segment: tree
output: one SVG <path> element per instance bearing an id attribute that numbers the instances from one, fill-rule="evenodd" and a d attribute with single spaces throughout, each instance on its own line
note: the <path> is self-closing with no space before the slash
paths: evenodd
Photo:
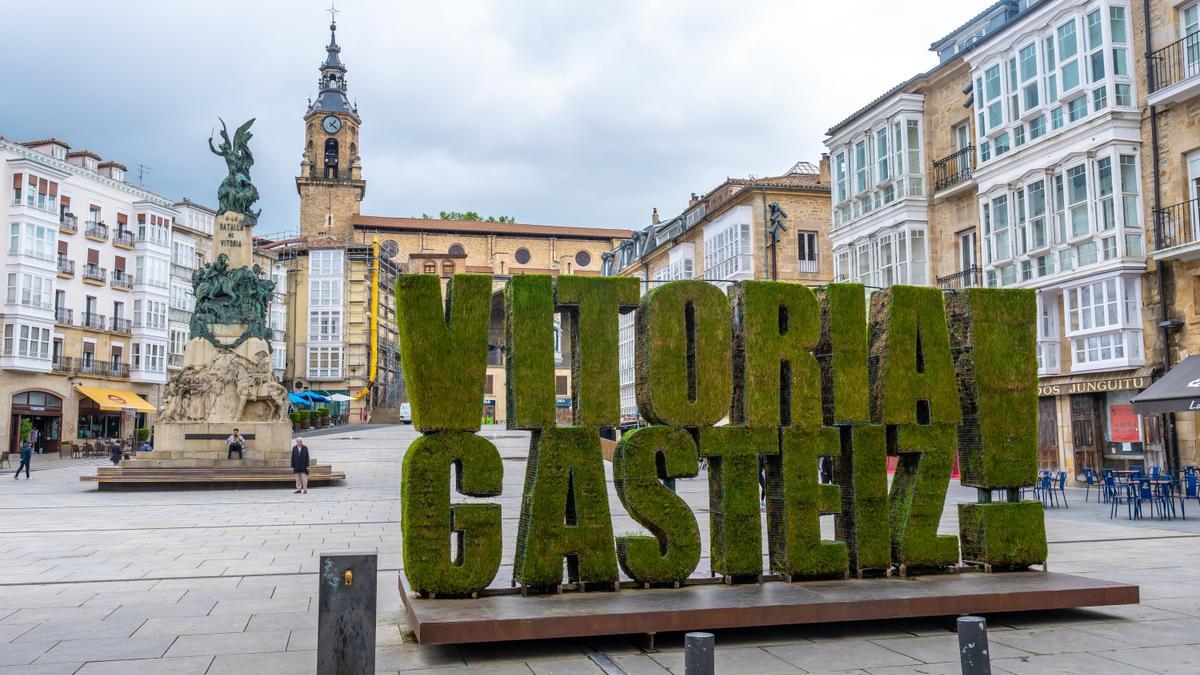
<path id="1" fill-rule="evenodd" d="M 444 220 L 475 221 L 480 222 L 503 223 L 516 223 L 515 218 L 507 215 L 482 217 L 478 212 L 472 211 L 461 212 L 455 211 L 440 211 L 438 218 Z M 421 218 L 428 219 L 433 219 L 431 215 L 423 213 Z"/>

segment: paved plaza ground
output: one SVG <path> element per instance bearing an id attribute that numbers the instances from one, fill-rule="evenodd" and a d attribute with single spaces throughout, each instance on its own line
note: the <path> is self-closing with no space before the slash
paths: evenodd
<path id="1" fill-rule="evenodd" d="M 426 647 L 414 644 L 405 626 L 396 580 L 401 563 L 399 524 L 399 473 L 404 450 L 416 434 L 410 427 L 350 427 L 309 439 L 314 456 L 348 474 L 344 484 L 297 495 L 286 489 L 101 492 L 78 479 L 103 461 L 34 458 L 33 480 L 0 478 L 0 673 L 301 673 L 315 670 L 318 554 L 339 549 L 378 549 L 380 570 L 377 666 L 380 672 L 649 673 L 683 672 L 682 635 L 658 635 L 656 652 L 645 652 L 638 636 L 460 647 Z M 994 672 L 1200 673 L 1200 505 L 1190 503 L 1188 520 L 1108 520 L 1107 507 L 1084 502 L 1084 490 L 1067 490 L 1071 508 L 1047 510 L 1051 570 L 1141 585 L 1143 603 L 1137 606 L 992 616 L 989 623 Z M 959 673 L 953 618 L 728 631 L 717 632 L 717 672 L 744 673 L 858 672 L 883 673 Z M 511 561 L 528 434 L 487 427 L 505 460 L 505 564 Z M 679 491 L 692 505 L 707 537 L 707 487 L 702 478 L 679 481 Z M 953 485 L 942 524 L 943 531 L 955 532 L 953 502 L 973 499 L 973 491 Z M 616 533 L 636 529 L 611 493 Z"/>

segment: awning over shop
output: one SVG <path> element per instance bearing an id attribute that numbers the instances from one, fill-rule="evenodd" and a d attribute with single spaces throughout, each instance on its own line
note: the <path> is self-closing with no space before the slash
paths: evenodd
<path id="1" fill-rule="evenodd" d="M 1145 415 L 1200 409 L 1200 356 L 1190 356 L 1174 367 L 1155 383 L 1132 399 L 1134 413 Z"/>
<path id="2" fill-rule="evenodd" d="M 98 387 L 75 386 L 77 391 L 95 402 L 101 410 L 110 411 L 131 411 L 149 413 L 158 412 L 155 407 L 133 392 L 124 390 L 109 389 Z"/>

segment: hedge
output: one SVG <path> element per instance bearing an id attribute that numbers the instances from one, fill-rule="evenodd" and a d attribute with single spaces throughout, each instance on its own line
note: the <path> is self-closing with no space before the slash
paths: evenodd
<path id="1" fill-rule="evenodd" d="M 728 300 L 720 289 L 708 282 L 699 280 L 682 280 L 657 286 L 643 295 L 636 314 L 636 362 L 635 385 L 638 410 L 651 423 L 691 428 L 708 427 L 725 417 L 729 411 L 732 389 L 731 318 Z"/>
<path id="2" fill-rule="evenodd" d="M 1036 500 L 1011 503 L 967 503 L 958 505 L 959 527 L 963 561 L 985 563 L 991 566 L 993 571 L 1019 570 L 1034 564 L 1045 564 L 1048 554 L 1042 504 Z"/>
<path id="3" fill-rule="evenodd" d="M 771 571 L 795 578 L 842 576 L 847 572 L 849 561 L 846 542 L 821 540 L 820 514 L 840 512 L 841 492 L 839 486 L 820 484 L 818 480 L 819 457 L 836 458 L 840 453 L 840 434 L 838 429 L 826 427 L 813 431 L 790 428 L 781 430 L 781 454 L 767 458 L 767 512 Z"/>
<path id="4" fill-rule="evenodd" d="M 626 510 L 635 521 L 650 531 L 653 535 L 623 535 L 616 538 L 618 562 L 626 575 L 641 583 L 683 583 L 695 569 L 701 557 L 701 544 L 697 520 L 685 501 L 664 485 L 661 479 L 693 477 L 698 474 L 697 447 L 691 435 L 681 428 L 650 426 L 627 433 L 618 444 L 613 455 L 613 476 L 616 492 Z"/>
<path id="5" fill-rule="evenodd" d="M 535 591 L 554 590 L 563 580 L 563 559 L 567 560 L 568 579 L 573 582 L 615 584 L 619 578 L 599 435 L 595 428 L 564 427 L 544 429 L 533 433 L 527 468 L 514 561 L 514 580 Z"/>
<path id="6" fill-rule="evenodd" d="M 841 510 L 835 517 L 836 539 L 846 542 L 850 568 L 860 573 L 866 570 L 884 570 L 891 567 L 891 544 L 888 514 L 887 450 L 885 427 L 877 425 L 840 426 L 841 440 L 837 476 L 841 493 Z"/>
<path id="7" fill-rule="evenodd" d="M 507 426 L 513 429 L 536 429 L 554 426 L 556 422 L 555 360 L 554 353 L 554 294 L 552 278 L 548 275 L 516 275 L 507 283 L 505 290 L 506 316 L 505 320 L 506 366 Z"/>
<path id="8" fill-rule="evenodd" d="M 588 277 L 567 275 L 558 277 L 554 286 L 556 308 L 563 313 L 567 332 L 571 337 L 572 393 L 573 420 L 576 426 L 594 427 L 619 425 L 621 418 L 618 341 L 620 311 L 637 307 L 641 281 L 635 277 Z"/>
<path id="9" fill-rule="evenodd" d="M 448 282 L 445 305 L 443 307 L 438 276 L 422 274 L 400 274 L 396 283 L 396 296 L 401 363 L 411 405 L 412 421 L 415 428 L 426 433 L 440 431 L 475 431 L 479 429 L 487 358 L 487 337 L 490 315 L 491 277 L 487 275 L 456 275 Z"/>
<path id="10" fill-rule="evenodd" d="M 450 466 L 456 466 L 456 491 L 470 497 L 496 496 L 502 492 L 503 468 L 500 454 L 491 442 L 475 434 L 447 431 L 418 437 L 409 447 L 402 465 L 401 517 L 405 574 L 414 590 L 426 595 L 463 596 L 474 594 L 488 586 L 500 566 L 502 542 L 501 507 L 497 504 L 449 504 Z M 451 559 L 449 534 L 457 535 L 457 555 Z"/>
<path id="11" fill-rule="evenodd" d="M 928 287 L 895 286 L 872 295 L 870 347 L 872 418 L 875 422 L 890 425 L 913 424 L 958 425 L 962 420 L 941 289 Z"/>
<path id="12" fill-rule="evenodd" d="M 745 281 L 733 285 L 729 291 L 735 321 L 733 338 L 733 362 L 734 384 L 732 423 L 758 427 L 788 426 L 815 431 L 822 425 L 820 366 L 812 352 L 821 336 L 819 310 L 816 297 L 810 289 L 798 284 L 767 281 Z"/>
<path id="13" fill-rule="evenodd" d="M 1037 420 L 1036 292 L 1032 290 L 971 289 L 947 295 L 947 311 L 964 421 L 959 428 L 959 453 L 962 484 L 984 489 L 1015 488 L 1032 485 L 1037 472 Z"/>
<path id="14" fill-rule="evenodd" d="M 776 455 L 779 451 L 778 430 L 735 426 L 706 427 L 700 430 L 700 454 L 710 459 L 708 472 L 710 520 L 710 558 L 713 572 L 731 577 L 762 574 L 761 514 L 759 476 L 759 456 Z"/>
<path id="15" fill-rule="evenodd" d="M 824 424 L 828 425 L 865 423 L 870 421 L 870 402 L 868 380 L 868 346 L 867 317 L 865 287 L 860 284 L 830 284 L 816 291 L 820 314 L 821 333 L 816 352 L 821 369 Z"/>
<path id="16" fill-rule="evenodd" d="M 943 426 L 901 425 L 895 428 L 894 454 L 899 455 L 889 497 L 889 518 L 891 531 L 893 563 L 911 568 L 937 568 L 957 565 L 959 558 L 957 537 L 937 534 L 954 460 L 956 436 L 954 427 Z"/>

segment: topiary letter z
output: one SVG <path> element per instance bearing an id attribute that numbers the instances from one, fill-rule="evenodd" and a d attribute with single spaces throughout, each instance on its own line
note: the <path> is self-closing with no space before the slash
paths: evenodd
<path id="1" fill-rule="evenodd" d="M 403 463 L 402 527 L 405 574 L 414 589 L 426 595 L 463 596 L 473 594 L 487 587 L 499 568 L 502 544 L 501 509 L 498 504 L 450 504 L 450 465 L 456 466 L 457 492 L 474 498 L 501 494 L 503 479 L 502 459 L 492 442 L 470 433 L 440 432 L 417 438 L 409 447 Z M 448 534 L 457 536 L 456 557 L 452 559 Z"/>
<path id="2" fill-rule="evenodd" d="M 486 275 L 456 275 L 448 282 L 446 300 L 443 306 L 439 277 L 422 274 L 401 274 L 396 283 L 399 342 L 403 372 L 410 399 L 413 425 L 422 432 L 449 431 L 475 431 L 480 428 L 481 412 L 487 356 L 487 335 L 490 311 L 491 277 Z"/>

